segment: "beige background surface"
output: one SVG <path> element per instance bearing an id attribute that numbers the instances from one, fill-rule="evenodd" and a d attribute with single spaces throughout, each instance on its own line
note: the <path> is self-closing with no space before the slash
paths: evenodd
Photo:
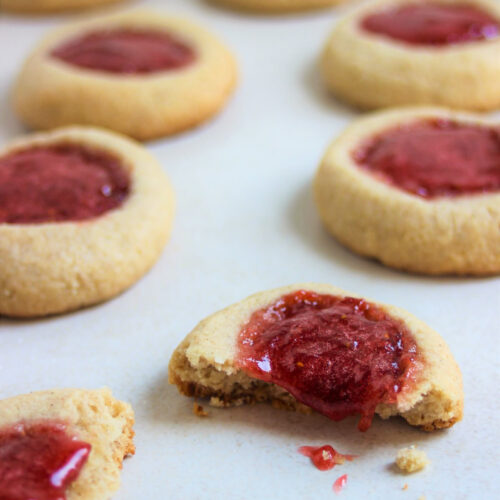
<path id="1" fill-rule="evenodd" d="M 497 491 L 495 464 L 498 460 L 498 386 L 500 279 L 434 279 L 402 274 L 351 254 L 337 243 L 322 229 L 312 201 L 311 178 L 329 142 L 356 114 L 323 93 L 315 68 L 316 57 L 339 12 L 348 7 L 292 16 L 268 17 L 241 15 L 210 6 L 199 0 L 154 0 L 134 3 L 166 9 L 172 13 L 188 15 L 220 35 L 237 53 L 241 69 L 241 85 L 227 109 L 213 122 L 193 132 L 148 144 L 148 149 L 157 155 L 173 183 L 179 201 L 173 235 L 160 261 L 144 279 L 118 298 L 103 305 L 65 316 L 30 322 L 0 320 L 0 398 L 39 389 L 70 386 L 94 388 L 109 384 L 116 396 L 134 403 L 137 420 L 137 455 L 125 463 L 118 500 L 146 500 L 333 498 L 332 484 L 341 474 L 348 473 L 348 484 L 340 496 L 344 499 L 390 499 L 495 498 Z M 426 435 L 399 421 L 376 421 L 368 433 L 358 433 L 355 418 L 336 424 L 323 417 L 297 415 L 262 406 L 227 410 L 210 410 L 210 419 L 199 419 L 192 414 L 192 401 L 165 384 L 167 362 L 174 348 L 201 318 L 254 292 L 299 281 L 328 282 L 348 290 L 403 307 L 433 326 L 446 340 L 463 370 L 466 396 L 464 420 L 449 431 Z M 24 132 L 8 108 L 6 95 L 22 59 L 46 30 L 74 16 L 23 18 L 0 14 L 0 142 Z M 341 452 L 360 454 L 360 458 L 328 472 L 317 471 L 296 450 L 297 446 L 330 443 Z M 390 466 L 399 448 L 418 443 L 433 463 L 425 470 L 412 476 L 401 476 Z"/>

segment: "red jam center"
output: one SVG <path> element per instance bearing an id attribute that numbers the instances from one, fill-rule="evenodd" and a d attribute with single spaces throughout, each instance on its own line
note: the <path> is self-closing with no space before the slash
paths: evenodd
<path id="1" fill-rule="evenodd" d="M 347 483 L 348 478 L 347 474 L 345 474 L 341 476 L 334 482 L 333 487 L 333 489 L 336 494 L 340 493 Z"/>
<path id="2" fill-rule="evenodd" d="M 13 223 L 20 224 L 85 220 L 98 216 L 121 205 L 128 195 L 130 182 L 128 173 L 122 168 L 120 161 L 106 153 L 95 151 L 78 145 L 62 144 L 54 146 L 36 147 L 30 149 L 12 153 L 0 158 L 0 223 Z"/>
<path id="3" fill-rule="evenodd" d="M 500 21 L 491 15 L 475 6 L 464 4 L 452 4 L 416 3 L 414 4 L 393 7 L 365 17 L 362 22 L 362 26 L 365 30 L 411 44 L 440 46 L 444 45 L 491 39 L 500 36 Z"/>
<path id="4" fill-rule="evenodd" d="M 90 453 L 91 446 L 68 435 L 63 424 L 55 422 L 40 422 L 36 423 L 20 423 L 14 426 L 0 430 L 0 500 L 62 500 L 66 498 L 65 492 L 71 483 L 76 480 Z"/>
<path id="5" fill-rule="evenodd" d="M 354 152 L 354 158 L 360 166 L 374 173 L 377 177 L 410 193 L 429 198 L 492 192 L 500 190 L 500 129 L 454 122 L 446 120 L 430 120 L 416 122 L 383 132 L 378 136 L 369 140 Z"/>
<path id="6" fill-rule="evenodd" d="M 307 446 L 303 446 L 298 449 L 299 453 L 307 457 L 309 457 L 316 468 L 322 471 L 330 470 L 337 465 L 341 465 L 346 461 L 352 461 L 357 455 L 345 455 L 338 452 L 330 445 L 325 445 L 320 447 Z"/>
<path id="7" fill-rule="evenodd" d="M 80 37 L 70 40 L 53 50 L 51 55 L 72 65 L 88 69 L 121 74 L 145 74 L 181 68 L 192 63 L 196 59 L 195 51 L 190 47 L 168 33 L 131 29 L 116 29 L 91 32 Z"/>
<path id="8" fill-rule="evenodd" d="M 237 365 L 251 376 L 283 387 L 299 401 L 337 421 L 354 414 L 362 414 L 358 427 L 362 432 L 369 428 L 377 405 L 381 403 L 394 403 L 397 396 L 415 376 L 418 356 L 416 344 L 404 325 L 387 314 L 380 308 L 362 299 L 318 294 L 314 292 L 301 290 L 285 296 L 273 304 L 255 312 L 239 334 Z"/>

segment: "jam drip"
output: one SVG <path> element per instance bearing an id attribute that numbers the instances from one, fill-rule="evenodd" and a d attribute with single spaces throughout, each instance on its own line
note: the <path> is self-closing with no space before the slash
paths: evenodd
<path id="1" fill-rule="evenodd" d="M 492 39 L 500 36 L 500 21 L 478 7 L 464 4 L 435 4 L 428 2 L 392 7 L 370 15 L 362 19 L 362 27 L 367 31 L 389 37 L 396 40 L 416 45 L 439 46 Z"/>
<path id="2" fill-rule="evenodd" d="M 250 376 L 281 386 L 291 393 L 297 400 L 334 420 L 340 420 L 350 415 L 362 414 L 358 427 L 362 432 L 369 428 L 377 405 L 381 403 L 394 403 L 398 395 L 413 379 L 417 371 L 418 354 L 415 341 L 402 323 L 392 318 L 380 308 L 362 299 L 318 294 L 314 292 L 301 290 L 284 296 L 273 304 L 254 313 L 239 335 L 237 365 Z"/>
<path id="3" fill-rule="evenodd" d="M 348 478 L 347 474 L 345 474 L 341 476 L 334 482 L 333 487 L 334 492 L 337 493 L 337 494 L 341 492 L 347 483 Z"/>
<path id="4" fill-rule="evenodd" d="M 362 167 L 374 173 L 377 177 L 408 192 L 426 198 L 494 192 L 500 190 L 500 129 L 436 119 L 437 120 L 418 121 L 386 131 L 362 144 L 354 153 L 354 159 Z"/>
<path id="5" fill-rule="evenodd" d="M 20 423 L 14 426 L 0 430 L 0 500 L 65 500 L 65 493 L 70 484 L 76 480 L 90 453 L 91 446 L 68 435 L 64 424 L 56 422 L 43 421 L 35 423 Z"/>
<path id="6" fill-rule="evenodd" d="M 110 30 L 94 31 L 66 42 L 52 51 L 51 55 L 56 58 L 72 65 L 88 69 L 121 74 L 145 74 L 181 68 L 190 64 L 197 58 L 194 50 L 170 34 L 163 32 L 148 31 L 136 29 L 116 29 Z"/>
<path id="7" fill-rule="evenodd" d="M 54 146 L 38 147 L 12 153 L 0 158 L 0 223 L 12 223 L 21 224 L 70 221 L 78 221 L 96 217 L 121 205 L 129 194 L 129 175 L 122 167 L 119 160 L 106 153 L 92 150 L 78 145 L 63 144 Z"/>
<path id="8" fill-rule="evenodd" d="M 307 446 L 303 446 L 298 449 L 299 453 L 307 457 L 309 457 L 316 468 L 322 471 L 326 471 L 331 469 L 337 465 L 343 464 L 346 460 L 351 461 L 358 456 L 354 455 L 345 455 L 338 452 L 330 445 L 326 445 L 319 447 Z"/>

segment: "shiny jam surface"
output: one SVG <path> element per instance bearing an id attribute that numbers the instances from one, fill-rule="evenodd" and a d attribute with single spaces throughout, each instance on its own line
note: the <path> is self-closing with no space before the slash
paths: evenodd
<path id="1" fill-rule="evenodd" d="M 182 68 L 192 63 L 196 58 L 195 51 L 190 47 L 175 37 L 165 32 L 158 32 L 135 29 L 115 29 L 109 30 L 94 31 L 70 40 L 55 48 L 50 55 L 72 65 L 88 69 L 121 74 L 145 74 Z"/>
<path id="2" fill-rule="evenodd" d="M 42 421 L 33 423 L 22 422 L 8 428 L 0 429 L 0 500 L 65 500 L 65 493 L 70 484 L 76 480 L 90 453 L 91 446 L 68 435 L 64 424 L 50 421 Z"/>
<path id="3" fill-rule="evenodd" d="M 495 38 L 500 35 L 500 21 L 487 12 L 475 6 L 462 3 L 444 5 L 430 2 L 412 4 L 392 7 L 367 16 L 361 22 L 362 27 L 367 31 L 386 36 L 393 39 L 415 45 L 425 45 L 438 46 L 484 40 Z"/>
<path id="4" fill-rule="evenodd" d="M 299 453 L 311 459 L 311 461 L 316 468 L 322 471 L 330 470 L 337 465 L 342 465 L 346 460 L 351 461 L 358 456 L 354 455 L 342 454 L 338 452 L 330 445 L 325 445 L 320 447 L 307 446 L 303 446 L 298 449 Z"/>
<path id="5" fill-rule="evenodd" d="M 130 187 L 129 174 L 123 168 L 119 160 L 106 153 L 92 150 L 82 146 L 69 144 L 63 144 L 52 146 L 36 147 L 11 153 L 0 158 L 0 223 L 12 223 L 21 224 L 72 221 L 79 221 L 96 217 L 121 205 L 128 196 Z"/>
<path id="6" fill-rule="evenodd" d="M 432 198 L 494 192 L 500 190 L 500 128 L 489 127 L 436 119 L 415 122 L 388 130 L 362 144 L 354 153 L 354 159 L 361 167 L 370 171 L 378 178 L 410 193 L 426 198 Z"/>
<path id="7" fill-rule="evenodd" d="M 249 321 L 241 330 L 238 342 L 237 365 L 250 376 L 268 382 L 277 384 L 291 393 L 297 400 L 334 420 L 340 420 L 350 415 L 362 414 L 358 427 L 362 432 L 369 428 L 377 405 L 381 403 L 394 403 L 398 394 L 413 382 L 419 370 L 420 362 L 415 341 L 402 323 L 392 318 L 380 308 L 362 299 L 318 294 L 311 291 L 301 290 L 284 296 L 269 306 L 253 313 Z"/>
<path id="8" fill-rule="evenodd" d="M 347 474 L 345 474 L 341 476 L 334 482 L 333 487 L 333 489 L 336 494 L 340 493 L 347 483 L 348 478 Z"/>

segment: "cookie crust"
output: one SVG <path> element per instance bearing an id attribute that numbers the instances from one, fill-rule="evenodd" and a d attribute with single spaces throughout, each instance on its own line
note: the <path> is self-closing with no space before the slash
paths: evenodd
<path id="1" fill-rule="evenodd" d="M 376 113 L 355 122 L 329 147 L 315 176 L 314 191 L 317 208 L 326 228 L 342 243 L 359 254 L 377 259 L 388 266 L 412 272 L 427 274 L 486 275 L 500 273 L 500 193 L 471 195 L 425 200 L 380 181 L 359 167 L 352 158 L 352 152 L 365 140 L 395 126 L 420 119 L 439 118 L 460 122 L 492 126 L 492 122 L 474 115 L 436 108 L 409 108 Z"/>
<path id="2" fill-rule="evenodd" d="M 72 389 L 56 389 L 16 396 L 0 401 L 0 428 L 7 427 L 22 421 L 50 419 L 65 422 L 68 432 L 92 446 L 91 453 L 78 478 L 68 489 L 67 500 L 107 500 L 120 486 L 120 471 L 123 460 L 127 455 L 134 455 L 133 435 L 134 414 L 130 405 L 114 399 L 109 389 L 90 390 Z"/>
<path id="3" fill-rule="evenodd" d="M 310 283 L 303 283 L 284 287 L 255 294 L 201 321 L 176 349 L 171 358 L 169 366 L 169 381 L 177 386 L 180 392 L 188 396 L 211 397 L 211 404 L 218 406 L 229 406 L 262 401 L 270 402 L 276 406 L 306 412 L 312 410 L 297 401 L 291 394 L 278 386 L 251 378 L 235 366 L 238 334 L 254 312 L 272 303 L 282 296 L 302 289 L 340 296 L 360 297 L 330 285 Z M 399 414 L 411 424 L 428 431 L 449 427 L 462 418 L 463 408 L 463 394 L 461 373 L 444 340 L 431 328 L 407 312 L 393 306 L 385 305 L 369 299 L 394 317 L 404 322 L 416 341 L 424 362 L 424 368 L 413 390 L 400 393 L 395 405 L 377 405 L 376 413 L 384 419 Z"/>
<path id="4" fill-rule="evenodd" d="M 214 3 L 218 3 L 231 8 L 242 10 L 272 13 L 318 9 L 324 8 L 348 1 L 349 0 L 209 0 Z"/>
<path id="5" fill-rule="evenodd" d="M 47 129 L 75 124 L 104 127 L 130 136 L 140 140 L 147 140 L 173 134 L 200 124 L 216 114 L 223 106 L 235 87 L 237 76 L 236 63 L 231 53 L 212 35 L 200 27 L 188 21 L 143 10 L 99 17 L 74 23 L 54 31 L 43 39 L 26 61 L 17 79 L 13 93 L 14 108 L 23 122 L 35 129 Z M 191 64 L 183 68 L 142 75 L 120 75 L 76 67 L 52 57 L 49 53 L 64 41 L 91 31 L 106 28 L 137 28 L 168 32 L 194 48 L 198 58 Z"/>
<path id="6" fill-rule="evenodd" d="M 141 146 L 126 138 L 103 130 L 80 127 L 71 127 L 43 134 L 36 134 L 13 142 L 0 155 L 35 146 L 71 143 L 92 147 L 114 155 L 130 173 L 131 185 L 128 197 L 121 206 L 98 217 L 78 222 L 64 222 L 33 224 L 0 224 L 0 314 L 17 317 L 31 317 L 65 312 L 100 302 L 115 296 L 138 280 L 153 264 L 159 256 L 170 232 L 174 210 L 174 194 L 166 177 L 156 160 Z"/>
<path id="7" fill-rule="evenodd" d="M 89 8 L 96 7 L 103 5 L 121 2 L 124 0 L 0 0 L 0 10 L 3 10 L 20 13 L 45 13 L 66 11 Z"/>
<path id="8" fill-rule="evenodd" d="M 434 105 L 479 111 L 497 109 L 500 105 L 500 38 L 485 41 L 450 45 L 442 47 L 430 47 L 409 45 L 363 30 L 359 22 L 368 14 L 393 5 L 412 3 L 414 0 L 383 0 L 376 2 L 371 2 L 345 17 L 338 23 L 323 49 L 320 65 L 322 75 L 327 87 L 340 98 L 359 108 L 368 109 L 416 104 L 423 105 Z M 468 0 L 467 4 L 478 6 L 500 19 L 500 4 L 493 0 Z M 440 4 L 454 4 L 456 0 L 432 0 Z"/>

